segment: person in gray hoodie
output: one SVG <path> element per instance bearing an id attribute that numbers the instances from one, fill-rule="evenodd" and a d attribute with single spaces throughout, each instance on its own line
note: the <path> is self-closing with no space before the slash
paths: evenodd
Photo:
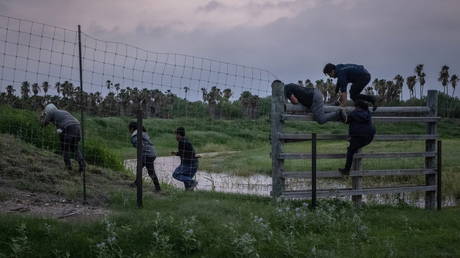
<path id="1" fill-rule="evenodd" d="M 161 190 L 160 184 L 157 176 L 155 172 L 154 163 L 155 158 L 156 160 L 156 154 L 154 146 L 149 137 L 144 127 L 142 129 L 142 161 L 143 167 L 146 167 L 149 175 L 153 182 L 155 188 L 154 191 L 159 193 Z M 131 135 L 130 141 L 134 147 L 137 147 L 137 136 L 138 132 L 137 127 L 137 122 L 134 121 L 129 124 L 128 128 Z M 136 180 L 132 185 L 134 186 L 138 184 Z"/>
<path id="2" fill-rule="evenodd" d="M 81 131 L 80 122 L 73 116 L 67 111 L 58 109 L 54 104 L 50 103 L 51 104 L 46 105 L 40 119 L 42 126 L 46 126 L 50 123 L 54 124 L 60 137 L 60 144 L 61 150 L 66 168 L 70 170 L 72 169 L 70 157 L 72 152 L 75 154 L 75 158 L 79 164 L 79 171 L 81 172 L 85 169 L 86 165 L 83 156 L 79 147 L 79 143 L 81 139 Z"/>

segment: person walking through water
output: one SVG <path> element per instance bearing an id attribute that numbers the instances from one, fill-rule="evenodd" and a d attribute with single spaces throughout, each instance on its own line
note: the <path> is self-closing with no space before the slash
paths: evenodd
<path id="1" fill-rule="evenodd" d="M 83 156 L 79 147 L 79 143 L 81 139 L 81 131 L 80 122 L 73 116 L 67 111 L 58 109 L 54 104 L 50 103 L 51 104 L 46 105 L 40 119 L 43 127 L 51 123 L 55 125 L 60 138 L 60 148 L 63 155 L 65 166 L 68 170 L 72 170 L 72 167 L 70 157 L 73 152 L 75 157 L 75 158 L 79 164 L 79 171 L 83 172 L 86 166 Z"/>
<path id="2" fill-rule="evenodd" d="M 193 178 L 197 171 L 198 165 L 198 159 L 200 156 L 196 155 L 195 151 L 192 145 L 185 136 L 185 129 L 182 127 L 178 127 L 175 132 L 178 145 L 178 151 L 170 153 L 173 155 L 180 156 L 181 163 L 175 170 L 173 173 L 173 178 L 184 183 L 185 191 L 193 191 L 199 182 L 193 179 Z"/>
<path id="3" fill-rule="evenodd" d="M 324 107 L 323 96 L 319 90 L 315 88 L 306 87 L 302 87 L 293 83 L 291 83 L 284 86 L 285 97 L 290 100 L 291 104 L 301 104 L 306 107 L 310 109 L 313 114 L 313 119 L 320 124 L 323 124 L 329 121 L 338 121 L 345 122 L 347 117 L 347 113 L 342 108 L 336 111 L 330 112 L 325 112 Z"/>
<path id="4" fill-rule="evenodd" d="M 142 167 L 146 167 L 149 177 L 151 178 L 154 185 L 154 191 L 158 193 L 161 192 L 160 184 L 154 168 L 154 162 L 156 158 L 156 154 L 154 146 L 148 134 L 143 126 L 142 131 Z M 133 121 L 129 123 L 128 128 L 131 135 L 130 140 L 133 146 L 137 148 L 137 134 L 139 133 L 137 127 L 137 122 Z M 131 186 L 137 186 L 137 181 L 136 180 Z"/>
<path id="5" fill-rule="evenodd" d="M 347 84 L 352 83 L 350 90 L 350 98 L 355 102 L 361 100 L 368 102 L 373 105 L 373 111 L 377 110 L 377 100 L 376 96 L 360 94 L 363 90 L 370 81 L 371 77 L 370 73 L 362 65 L 352 64 L 338 64 L 336 65 L 329 63 L 324 66 L 323 73 L 332 78 L 337 78 L 337 80 L 335 92 L 338 93 L 340 90 L 340 96 L 338 102 L 341 106 L 345 106 L 347 99 Z"/>

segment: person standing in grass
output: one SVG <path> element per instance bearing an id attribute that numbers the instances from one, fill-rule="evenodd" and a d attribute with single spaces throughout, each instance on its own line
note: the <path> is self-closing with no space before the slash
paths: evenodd
<path id="1" fill-rule="evenodd" d="M 143 126 L 142 131 L 142 167 L 146 167 L 148 172 L 149 177 L 151 178 L 154 185 L 154 192 L 160 192 L 161 190 L 160 184 L 157 176 L 155 172 L 154 163 L 156 156 L 155 148 L 148 135 L 145 128 Z M 129 123 L 128 129 L 131 134 L 130 140 L 133 146 L 137 148 L 137 134 L 139 133 L 137 127 L 137 122 L 134 121 Z M 131 185 L 133 186 L 137 186 L 137 180 Z"/>
<path id="2" fill-rule="evenodd" d="M 171 152 L 172 155 L 180 156 L 181 163 L 175 170 L 173 173 L 173 178 L 184 183 L 185 189 L 187 191 L 193 191 L 196 186 L 199 183 L 195 180 L 193 178 L 197 171 L 198 165 L 198 160 L 199 156 L 196 154 L 194 149 L 192 145 L 185 136 L 185 129 L 182 127 L 178 127 L 175 132 L 178 145 L 178 152 Z"/>
<path id="3" fill-rule="evenodd" d="M 79 171 L 81 172 L 85 169 L 86 165 L 83 156 L 79 147 L 79 143 L 81 139 L 81 131 L 80 122 L 73 116 L 67 111 L 58 109 L 54 104 L 50 103 L 45 106 L 44 110 L 41 115 L 40 120 L 42 126 L 47 126 L 50 122 L 56 126 L 57 130 L 56 130 L 60 137 L 60 145 L 61 151 L 63 155 L 65 166 L 68 170 L 72 170 L 71 160 L 70 159 L 71 153 L 75 153 L 75 158 L 79 164 Z"/>
<path id="4" fill-rule="evenodd" d="M 306 87 L 302 87 L 296 84 L 292 83 L 285 85 L 284 89 L 285 97 L 293 104 L 297 104 L 299 103 L 306 107 L 310 109 L 313 114 L 313 119 L 320 124 L 323 124 L 329 121 L 339 121 L 346 122 L 347 115 L 344 109 L 340 109 L 336 111 L 332 112 L 325 112 L 324 107 L 323 96 L 319 90 L 315 88 Z"/>
<path id="5" fill-rule="evenodd" d="M 375 135 L 376 131 L 372 123 L 371 114 L 369 111 L 369 107 L 367 103 L 361 100 L 357 100 L 355 103 L 355 108 L 348 116 L 346 123 L 350 124 L 349 125 L 349 134 L 348 138 L 349 142 L 349 146 L 347 150 L 346 159 L 346 163 L 344 168 L 339 168 L 339 172 L 343 175 L 349 175 L 353 159 L 354 154 L 360 149 L 365 146 L 371 143 Z"/>
<path id="6" fill-rule="evenodd" d="M 376 104 L 377 100 L 375 96 L 360 94 L 363 90 L 370 81 L 371 77 L 369 72 L 362 65 L 350 64 L 339 64 L 335 65 L 328 62 L 323 69 L 323 73 L 327 75 L 332 78 L 337 78 L 335 93 L 341 92 L 338 102 L 339 105 L 345 106 L 347 99 L 347 92 L 346 92 L 348 83 L 352 83 L 350 90 L 350 98 L 355 102 L 359 100 L 365 101 L 371 103 L 375 112 L 377 106 Z"/>

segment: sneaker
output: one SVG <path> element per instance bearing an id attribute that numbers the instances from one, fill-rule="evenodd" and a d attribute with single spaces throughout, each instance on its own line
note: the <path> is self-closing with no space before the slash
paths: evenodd
<path id="1" fill-rule="evenodd" d="M 191 187 L 189 187 L 185 190 L 189 191 L 193 191 L 196 187 L 198 184 L 199 183 L 195 180 L 193 180 L 190 186 Z"/>
<path id="2" fill-rule="evenodd" d="M 338 109 L 340 120 L 341 121 L 344 123 L 348 122 L 347 121 L 347 114 L 345 110 L 346 109 L 341 108 L 339 111 Z"/>
<path id="3" fill-rule="evenodd" d="M 343 168 L 344 169 L 340 168 L 338 169 L 339 171 L 342 175 L 343 176 L 348 176 L 350 174 L 350 170 Z"/>

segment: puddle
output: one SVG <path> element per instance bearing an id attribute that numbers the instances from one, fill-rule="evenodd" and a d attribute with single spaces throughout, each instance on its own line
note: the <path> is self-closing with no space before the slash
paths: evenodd
<path id="1" fill-rule="evenodd" d="M 250 176 L 236 176 L 224 173 L 212 173 L 204 171 L 198 171 L 195 176 L 198 183 L 197 190 L 215 191 L 220 192 L 247 194 L 266 196 L 270 196 L 270 192 L 272 187 L 272 177 L 265 175 L 257 174 Z M 418 193 L 389 194 L 375 195 L 363 195 L 363 202 L 382 204 L 396 204 L 403 201 L 408 204 L 418 207 L 424 207 L 424 192 Z M 168 156 L 166 157 L 158 157 L 155 161 L 155 170 L 160 182 L 174 186 L 178 188 L 184 188 L 183 183 L 176 180 L 172 177 L 172 173 L 180 163 L 180 158 L 176 156 Z M 308 190 L 312 188 L 308 180 L 302 179 L 288 179 L 286 182 L 287 190 Z M 317 184 L 318 189 L 345 188 L 348 186 L 342 183 L 330 181 L 329 182 L 319 181 Z M 135 173 L 136 169 L 136 159 L 124 160 L 124 166 Z M 446 198 L 443 202 L 443 206 L 456 206 L 459 201 L 453 198 Z M 144 167 L 143 176 L 150 182 L 146 169 Z M 340 197 L 340 199 L 351 200 L 351 196 L 347 197 Z"/>

